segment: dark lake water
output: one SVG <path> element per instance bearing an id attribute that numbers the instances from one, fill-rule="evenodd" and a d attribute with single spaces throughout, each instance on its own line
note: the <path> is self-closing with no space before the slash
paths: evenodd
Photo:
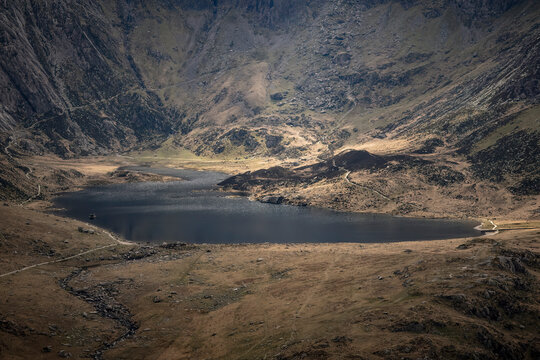
<path id="1" fill-rule="evenodd" d="M 121 235 L 126 239 L 139 242 L 238 243 L 255 243 L 348 242 L 369 243 L 444 239 L 480 235 L 475 229 L 476 222 L 466 221 L 405 218 L 384 215 L 343 213 L 314 208 L 267 204 L 251 201 L 242 197 L 231 197 L 217 190 L 216 184 L 226 178 L 227 174 L 187 170 L 138 168 L 132 167 L 128 169 L 179 177 L 182 181 L 165 183 L 155 182 L 110 185 L 88 188 L 82 191 L 64 194 L 55 199 L 55 206 L 65 209 L 59 212 L 70 217 L 89 222 L 89 214 L 96 214 L 95 224 Z"/>

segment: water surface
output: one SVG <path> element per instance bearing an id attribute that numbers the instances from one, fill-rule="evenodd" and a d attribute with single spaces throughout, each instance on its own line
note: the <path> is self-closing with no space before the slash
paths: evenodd
<path id="1" fill-rule="evenodd" d="M 121 235 L 128 240 L 143 242 L 234 243 L 291 243 L 308 242 L 321 243 L 350 242 L 369 243 L 445 239 L 479 235 L 473 228 L 477 224 L 471 221 L 403 218 L 386 215 L 344 213 L 314 208 L 267 204 L 251 201 L 243 197 L 231 197 L 217 189 L 217 184 L 229 175 L 215 172 L 172 169 L 162 169 L 130 167 L 130 169 L 177 177 L 182 181 L 120 184 L 92 187 L 78 192 L 66 193 L 55 199 L 56 206 L 65 209 L 60 211 L 63 215 L 86 221 L 91 213 L 96 214 L 95 224 Z"/>

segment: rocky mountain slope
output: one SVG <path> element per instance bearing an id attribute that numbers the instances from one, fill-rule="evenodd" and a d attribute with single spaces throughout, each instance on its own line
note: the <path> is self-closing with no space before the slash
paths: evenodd
<path id="1" fill-rule="evenodd" d="M 492 179 L 495 175 L 490 167 L 503 168 L 488 159 L 513 162 L 517 154 L 529 153 L 521 144 L 537 149 L 539 136 L 539 110 L 540 8 L 536 1 L 492 1 L 466 0 L 456 1 L 296 0 L 136 1 L 130 0 L 81 2 L 70 0 L 43 2 L 16 0 L 0 3 L 0 140 L 5 154 L 10 158 L 51 152 L 66 157 L 101 154 L 165 144 L 204 155 L 222 157 L 265 156 L 296 159 L 318 157 L 324 159 L 343 148 L 357 148 L 372 141 L 401 142 L 400 152 L 422 150 L 424 141 L 434 141 L 472 163 L 478 177 Z M 538 192 L 538 157 L 525 157 L 528 164 L 509 172 L 517 192 Z"/>

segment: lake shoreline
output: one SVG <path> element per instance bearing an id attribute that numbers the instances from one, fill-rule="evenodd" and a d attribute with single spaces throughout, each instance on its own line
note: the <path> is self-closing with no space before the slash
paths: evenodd
<path id="1" fill-rule="evenodd" d="M 283 243 L 327 243 L 350 242 L 355 243 L 417 241 L 433 239 L 446 239 L 480 235 L 474 231 L 477 221 L 468 219 L 431 219 L 416 217 L 400 217 L 390 214 L 348 212 L 309 206 L 301 207 L 290 204 L 277 208 L 272 204 L 251 201 L 249 197 L 230 197 L 216 185 L 228 174 L 183 169 L 127 167 L 121 171 L 142 171 L 182 179 L 182 181 L 119 184 L 90 187 L 75 193 L 65 193 L 53 200 L 57 208 L 69 209 L 64 214 L 83 221 L 91 213 L 97 214 L 96 224 L 123 235 L 127 239 L 144 243 L 148 241 L 178 241 L 192 243 L 259 243 L 279 241 Z M 207 224 L 220 229 L 208 233 Z M 123 215 L 126 211 L 136 217 L 136 221 Z M 173 230 L 171 223 L 179 223 L 174 225 L 181 230 Z M 152 229 L 146 223 L 154 224 Z M 302 234 L 299 238 L 295 233 Z"/>
<path id="2" fill-rule="evenodd" d="M 533 311 L 530 299 L 538 294 L 539 283 L 533 262 L 524 262 L 540 252 L 536 234 L 540 228 L 501 233 L 487 237 L 390 243 L 212 244 L 193 245 L 118 243 L 104 230 L 91 224 L 17 206 L 1 206 L 0 214 L 4 220 L 0 226 L 4 251 L 0 253 L 0 274 L 8 273 L 34 264 L 49 263 L 0 277 L 0 284 L 6 291 L 6 301 L 0 302 L 4 323 L 22 331 L 3 334 L 5 345 L 3 353 L 32 358 L 39 358 L 43 348 L 50 348 L 54 355 L 63 349 L 77 358 L 103 351 L 105 358 L 151 357 L 155 353 L 184 353 L 186 358 L 238 358 L 248 350 L 255 357 L 278 351 L 291 358 L 295 353 L 317 351 L 321 342 L 330 344 L 324 350 L 333 355 L 353 354 L 365 356 L 389 348 L 399 349 L 405 342 L 410 348 L 409 353 L 422 353 L 422 337 L 429 336 L 431 353 L 442 354 L 455 339 L 444 334 L 455 332 L 491 334 L 500 345 L 511 349 L 517 337 L 523 346 L 533 346 L 538 324 L 519 318 L 519 323 L 503 314 L 503 321 L 485 320 L 452 303 L 454 294 L 471 306 L 498 308 L 497 299 L 507 298 L 526 311 Z M 454 350 L 459 354 L 473 349 L 481 355 L 490 350 L 476 336 L 466 336 Z M 484 285 L 508 279 L 529 285 L 528 292 Z M 514 272 L 498 258 L 522 262 L 527 272 Z M 489 288 L 491 298 L 478 298 L 478 286 Z M 430 324 L 437 324 L 438 333 L 431 333 Z M 95 233 L 80 232 L 91 225 Z M 346 347 L 332 340 L 346 339 Z M 160 331 L 166 318 L 168 331 Z M 260 345 L 260 339 L 266 337 L 272 340 Z M 334 326 L 327 330 L 328 315 Z M 197 336 L 177 336 L 185 331 Z M 301 341 L 289 340 L 292 333 Z M 520 331 L 508 330 L 509 323 Z M 211 344 L 200 348 L 199 343 Z"/>

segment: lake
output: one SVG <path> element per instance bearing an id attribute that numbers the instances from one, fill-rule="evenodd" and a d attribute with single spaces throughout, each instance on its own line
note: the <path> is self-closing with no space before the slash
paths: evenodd
<path id="1" fill-rule="evenodd" d="M 131 241 L 159 243 L 167 242 L 206 243 L 332 243 L 342 242 L 371 243 L 446 239 L 481 235 L 473 226 L 479 225 L 472 221 L 406 218 L 386 215 L 345 213 L 315 208 L 268 204 L 251 201 L 244 197 L 232 197 L 220 191 L 216 184 L 229 176 L 216 172 L 173 169 L 161 169 L 141 167 L 128 167 L 133 171 L 141 171 L 176 177 L 181 181 L 132 183 L 91 187 L 81 191 L 62 194 L 54 200 L 55 205 L 63 210 L 57 211 L 62 215 L 92 223 L 118 234 Z M 93 221 L 88 218 L 90 213 L 97 214 Z"/>

